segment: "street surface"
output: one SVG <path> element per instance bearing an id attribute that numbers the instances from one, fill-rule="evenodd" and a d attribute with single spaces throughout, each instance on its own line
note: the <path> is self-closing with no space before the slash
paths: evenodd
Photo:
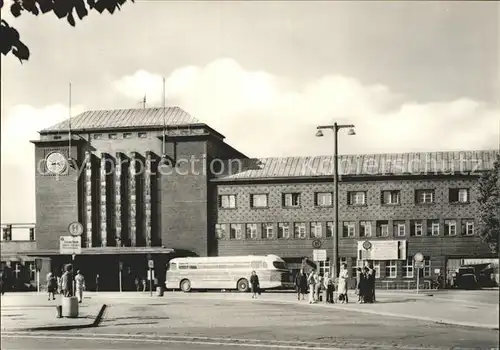
<path id="1" fill-rule="evenodd" d="M 76 319 L 55 319 L 57 301 L 47 301 L 44 295 L 24 295 L 6 294 L 2 299 L 2 349 L 135 349 L 139 347 L 146 349 L 243 349 L 459 349 L 498 349 L 498 330 L 454 325 L 448 325 L 408 318 L 391 317 L 354 311 L 353 309 L 374 306 L 387 308 L 406 308 L 409 313 L 430 303 L 433 308 L 449 303 L 444 300 L 450 299 L 456 308 L 466 308 L 473 318 L 481 318 L 475 312 L 486 315 L 488 308 L 498 317 L 498 292 L 476 291 L 480 294 L 442 294 L 431 301 L 425 299 L 411 298 L 407 295 L 389 296 L 379 293 L 377 305 L 348 304 L 338 308 L 322 304 L 310 305 L 306 301 L 297 301 L 293 294 L 265 293 L 254 301 L 249 294 L 229 293 L 166 293 L 163 298 L 140 293 L 88 293 L 80 309 L 80 317 Z M 110 306 L 100 327 L 81 327 L 91 323 L 103 303 Z"/>

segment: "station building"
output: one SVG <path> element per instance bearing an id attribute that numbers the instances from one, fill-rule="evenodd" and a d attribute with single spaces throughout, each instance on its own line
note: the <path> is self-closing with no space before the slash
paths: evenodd
<path id="1" fill-rule="evenodd" d="M 333 156 L 272 158 L 253 159 L 225 143 L 224 136 L 178 107 L 138 109 L 87 111 L 71 119 L 71 133 L 68 120 L 41 131 L 39 140 L 33 140 L 36 158 L 36 248 L 18 253 L 43 259 L 42 277 L 49 271 L 59 272 L 62 265 L 71 262 L 71 255 L 61 255 L 59 249 L 60 236 L 68 236 L 68 224 L 77 221 L 84 225 L 81 254 L 75 256 L 75 265 L 91 281 L 99 273 L 102 289 L 118 290 L 120 281 L 123 289 L 133 288 L 133 278 L 146 276 L 148 258 L 154 260 L 154 273 L 161 283 L 165 275 L 165 265 L 171 257 L 188 255 L 213 256 L 275 254 L 285 259 L 291 269 L 299 269 L 304 257 L 313 260 L 313 250 L 326 250 L 326 260 L 316 263 L 322 272 L 329 272 L 332 253 L 333 203 Z M 416 272 L 411 258 L 418 252 L 425 256 L 425 265 L 421 273 L 422 283 L 449 274 L 463 263 L 499 261 L 477 235 L 478 209 L 478 179 L 481 173 L 492 169 L 499 150 L 482 150 L 471 152 L 445 152 L 354 155 L 340 156 L 339 211 L 339 259 L 353 272 L 363 259 L 373 260 L 377 275 L 377 283 L 385 288 L 414 288 Z"/>

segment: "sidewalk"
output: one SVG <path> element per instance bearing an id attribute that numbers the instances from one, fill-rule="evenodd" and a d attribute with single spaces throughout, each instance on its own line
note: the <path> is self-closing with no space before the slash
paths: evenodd
<path id="1" fill-rule="evenodd" d="M 149 305 L 153 299 L 155 305 L 167 305 L 178 301 L 195 300 L 220 300 L 249 302 L 291 304 L 295 307 L 322 308 L 329 308 L 333 310 L 339 310 L 421 320 L 431 322 L 494 329 L 498 329 L 499 325 L 498 317 L 499 313 L 498 301 L 494 304 L 469 300 L 454 300 L 457 298 L 447 298 L 445 294 L 434 293 L 432 297 L 427 294 L 379 291 L 377 295 L 377 303 L 371 304 L 356 304 L 357 297 L 351 292 L 349 296 L 351 302 L 347 304 L 331 304 L 319 303 L 311 305 L 306 300 L 297 301 L 295 293 L 264 293 L 256 300 L 251 299 L 250 293 L 198 293 L 166 292 L 163 297 L 158 297 L 154 292 L 152 297 L 149 292 L 144 293 L 128 292 L 121 293 L 109 292 L 87 292 L 84 296 L 84 303 L 80 305 L 80 317 L 75 319 L 56 319 L 56 306 L 60 301 L 47 301 L 45 294 L 29 293 L 15 293 L 7 295 L 1 298 L 2 314 L 2 329 L 23 328 L 64 325 L 80 325 L 92 323 L 102 304 L 109 304 L 113 309 L 117 308 L 133 315 L 135 305 Z"/>

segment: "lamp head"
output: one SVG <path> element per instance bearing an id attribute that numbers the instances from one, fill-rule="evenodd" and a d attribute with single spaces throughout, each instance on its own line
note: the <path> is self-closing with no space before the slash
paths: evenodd
<path id="1" fill-rule="evenodd" d="M 354 128 L 351 128 L 348 133 L 349 137 L 350 136 L 356 135 Z"/>
<path id="2" fill-rule="evenodd" d="M 323 137 L 324 135 L 322 131 L 323 130 L 318 129 L 315 136 L 318 137 Z"/>

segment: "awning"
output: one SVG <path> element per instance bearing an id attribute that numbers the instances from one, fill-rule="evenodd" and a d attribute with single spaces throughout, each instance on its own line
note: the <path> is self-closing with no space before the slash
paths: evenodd
<path id="1" fill-rule="evenodd" d="M 77 256 L 86 255 L 131 255 L 154 254 L 170 254 L 176 251 L 172 248 L 154 247 L 93 247 L 91 248 L 82 248 L 81 253 Z M 57 249 L 51 249 L 47 250 L 40 250 L 34 251 L 24 252 L 22 253 L 28 256 L 71 256 L 71 254 L 60 254 L 60 251 Z"/>
<path id="2" fill-rule="evenodd" d="M 11 261 L 12 262 L 34 261 L 34 257 L 25 255 L 9 254 L 3 254 L 0 256 L 0 260 L 3 262 Z"/>

